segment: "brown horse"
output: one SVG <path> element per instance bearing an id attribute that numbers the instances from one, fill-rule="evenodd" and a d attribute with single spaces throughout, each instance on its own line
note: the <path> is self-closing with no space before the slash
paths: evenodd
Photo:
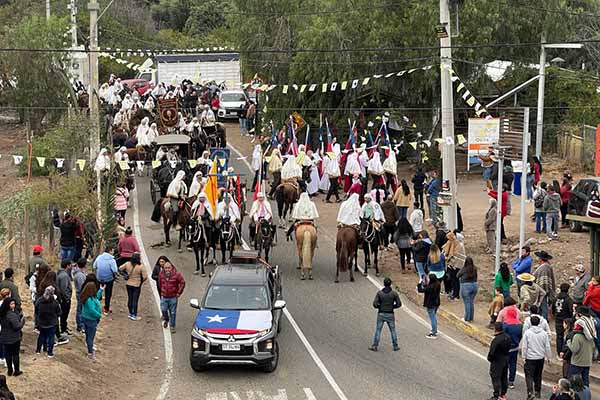
<path id="1" fill-rule="evenodd" d="M 295 181 L 285 181 L 278 186 L 276 193 L 276 201 L 278 209 L 278 214 L 280 222 L 280 226 L 285 229 L 285 220 L 287 217 L 288 212 L 291 212 L 295 203 L 298 201 L 299 195 L 299 184 Z"/>
<path id="2" fill-rule="evenodd" d="M 359 239 L 359 233 L 357 229 L 351 226 L 342 226 L 338 228 L 336 240 L 336 259 L 337 265 L 335 282 L 339 283 L 339 273 L 349 270 L 350 282 L 354 281 L 352 264 L 354 264 L 354 270 L 358 272 L 357 259 L 357 255 Z"/>
<path id="3" fill-rule="evenodd" d="M 161 198 L 160 210 L 163 223 L 165 238 L 165 242 L 167 246 L 171 246 L 170 235 L 170 230 L 174 222 L 179 226 L 179 234 L 178 251 L 182 253 L 181 245 L 185 231 L 185 227 L 191 216 L 191 206 L 195 200 L 195 196 L 182 200 L 180 200 L 178 204 L 179 210 L 176 217 L 176 221 L 174 220 L 172 204 L 170 198 Z"/>
<path id="4" fill-rule="evenodd" d="M 312 261 L 317 243 L 317 231 L 315 226 L 309 222 L 302 222 L 297 224 L 295 230 L 295 234 L 299 259 L 299 264 L 298 269 L 301 269 L 301 280 L 305 280 L 305 270 L 308 270 L 308 279 L 313 280 L 312 271 Z"/>

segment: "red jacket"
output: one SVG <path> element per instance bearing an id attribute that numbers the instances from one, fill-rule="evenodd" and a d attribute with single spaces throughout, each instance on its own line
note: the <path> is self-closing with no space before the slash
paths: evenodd
<path id="1" fill-rule="evenodd" d="M 133 235 L 125 235 L 119 239 L 118 246 L 118 252 L 121 257 L 131 257 L 133 253 L 139 253 L 140 251 L 139 245 L 136 239 Z"/>
<path id="2" fill-rule="evenodd" d="M 507 213 L 508 201 L 508 192 L 504 191 L 502 193 L 502 206 L 501 211 L 502 217 L 506 217 Z M 497 192 L 498 191 L 491 191 L 487 194 L 489 194 L 489 196 L 497 200 L 498 199 Z"/>
<path id="3" fill-rule="evenodd" d="M 166 274 L 162 268 L 159 274 L 159 278 L 160 296 L 162 297 L 169 298 L 178 297 L 182 294 L 185 287 L 185 282 L 183 277 L 173 266 L 173 270 L 169 278 L 167 278 Z"/>
<path id="4" fill-rule="evenodd" d="M 571 188 L 572 190 L 571 185 L 564 185 L 560 187 L 560 193 L 562 204 L 566 204 L 568 203 L 572 193 Z"/>
<path id="5" fill-rule="evenodd" d="M 590 283 L 588 286 L 587 292 L 584 298 L 583 303 L 585 305 L 590 305 L 591 309 L 597 312 L 600 312 L 600 285 L 594 285 Z"/>

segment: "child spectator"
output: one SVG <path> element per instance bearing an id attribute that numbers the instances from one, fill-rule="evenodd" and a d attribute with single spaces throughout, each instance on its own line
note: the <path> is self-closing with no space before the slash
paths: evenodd
<path id="1" fill-rule="evenodd" d="M 495 289 L 495 296 L 490 304 L 488 311 L 488 315 L 490 316 L 490 321 L 488 325 L 488 329 L 493 329 L 499 313 L 504 306 L 504 301 L 503 290 L 501 286 L 497 286 Z"/>

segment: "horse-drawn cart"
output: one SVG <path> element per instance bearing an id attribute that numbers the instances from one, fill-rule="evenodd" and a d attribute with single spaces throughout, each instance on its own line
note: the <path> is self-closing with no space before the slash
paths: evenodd
<path id="1" fill-rule="evenodd" d="M 180 134 L 168 134 L 160 136 L 156 139 L 156 147 L 154 150 L 154 158 L 156 158 L 155 154 L 159 147 L 164 147 L 169 150 L 174 148 L 180 160 L 187 160 L 191 154 L 191 139 L 189 136 Z M 152 175 L 150 181 L 150 191 L 152 202 L 154 203 L 161 198 L 161 190 L 158 181 L 158 174 L 165 164 L 161 164 L 155 168 L 153 165 Z"/>

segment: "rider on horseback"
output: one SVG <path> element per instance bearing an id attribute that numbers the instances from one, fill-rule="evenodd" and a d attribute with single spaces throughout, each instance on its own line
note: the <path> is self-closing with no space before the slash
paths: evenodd
<path id="1" fill-rule="evenodd" d="M 362 218 L 370 222 L 373 227 L 376 231 L 379 237 L 379 243 L 384 243 L 381 233 L 381 228 L 385 218 L 381 206 L 377 202 L 373 201 L 370 193 L 366 193 L 364 196 L 365 201 L 362 207 L 361 212 L 361 218 Z"/>
<path id="2" fill-rule="evenodd" d="M 310 198 L 307 192 L 303 192 L 300 196 L 299 201 L 295 205 L 292 212 L 292 218 L 296 221 L 290 227 L 287 232 L 286 236 L 288 240 L 293 232 L 297 226 L 301 224 L 308 223 L 314 225 L 314 220 L 320 217 L 316 206 L 314 202 L 310 200 Z"/>
<path id="3" fill-rule="evenodd" d="M 358 226 L 360 225 L 360 221 L 362 210 L 359 201 L 359 194 L 353 193 L 348 199 L 341 203 L 338 213 L 337 219 L 338 227 L 344 226 L 348 226 L 353 227 L 358 230 Z"/>
<path id="4" fill-rule="evenodd" d="M 263 192 L 259 192 L 257 195 L 257 199 L 253 202 L 250 212 L 249 216 L 251 220 L 249 228 L 250 237 L 252 242 L 254 242 L 256 234 L 258 230 L 258 223 L 262 218 L 270 222 L 272 221 L 273 217 L 271 206 L 269 202 L 265 200 L 265 196 Z M 273 235 L 275 232 L 275 227 L 273 224 L 272 229 Z"/>
<path id="5" fill-rule="evenodd" d="M 187 187 L 184 181 L 185 177 L 185 172 L 180 170 L 176 176 L 170 184 L 167 190 L 167 196 L 170 200 L 173 216 L 173 221 L 177 221 L 177 218 L 179 210 L 179 205 L 180 201 L 185 200 L 187 192 Z M 180 230 L 181 227 L 178 223 L 176 226 L 176 230 Z"/>
<path id="6" fill-rule="evenodd" d="M 195 201 L 192 206 L 192 211 L 191 218 L 202 221 L 204 219 L 212 220 L 214 218 L 214 214 L 212 209 L 212 205 L 207 200 L 206 193 L 202 192 L 198 196 L 198 197 Z"/>

